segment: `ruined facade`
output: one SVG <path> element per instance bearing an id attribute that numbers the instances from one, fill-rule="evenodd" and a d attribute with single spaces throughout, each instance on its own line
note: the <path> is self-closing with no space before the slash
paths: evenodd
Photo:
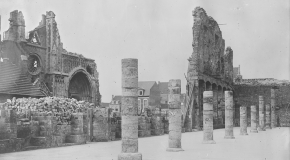
<path id="1" fill-rule="evenodd" d="M 4 38 L 2 42 L 0 42 L 0 50 L 2 62 L 7 64 L 16 66 L 20 71 L 20 73 L 26 75 L 28 81 L 40 90 L 42 94 L 36 95 L 17 95 L 17 93 L 10 93 L 6 90 L 0 88 L 1 97 L 9 98 L 9 96 L 21 97 L 25 97 L 29 96 L 36 97 L 50 96 L 74 98 L 78 100 L 82 100 L 95 103 L 99 107 L 101 100 L 101 96 L 99 90 L 99 81 L 98 77 L 97 66 L 93 59 L 87 58 L 79 54 L 66 51 L 63 47 L 55 18 L 55 14 L 51 11 L 42 16 L 42 20 L 36 28 L 28 33 L 28 37 L 25 37 L 25 21 L 22 13 L 16 10 L 10 13 L 10 27 L 4 34 Z M 25 86 L 27 90 L 32 87 Z M 6 75 L 0 75 L 1 76 L 8 76 Z M 18 86 L 17 88 L 22 88 Z"/>
<path id="2" fill-rule="evenodd" d="M 219 124 L 223 124 L 224 106 L 224 90 L 232 90 L 233 80 L 233 50 L 229 47 L 225 48 L 225 41 L 222 36 L 222 33 L 217 22 L 212 17 L 208 16 L 204 9 L 197 7 L 192 13 L 194 21 L 193 28 L 193 44 L 192 42 L 193 52 L 188 61 L 187 81 L 186 92 L 187 90 L 186 105 L 187 110 L 184 122 L 185 128 L 189 128 L 191 125 L 195 129 L 199 130 L 202 123 L 202 117 L 203 105 L 202 101 L 203 97 L 203 91 L 213 91 L 213 97 L 214 125 Z"/>

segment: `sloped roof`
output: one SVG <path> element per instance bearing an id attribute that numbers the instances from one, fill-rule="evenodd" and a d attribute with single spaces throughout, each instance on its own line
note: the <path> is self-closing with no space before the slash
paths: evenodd
<path id="1" fill-rule="evenodd" d="M 138 87 L 142 89 L 144 89 L 144 95 L 142 96 L 149 96 L 150 94 L 150 90 L 156 82 L 154 81 L 139 81 L 138 83 Z"/>
<path id="2" fill-rule="evenodd" d="M 168 94 L 169 93 L 168 86 L 168 82 L 159 82 L 158 85 L 160 92 L 160 94 Z"/>
<path id="3" fill-rule="evenodd" d="M 120 95 L 116 95 L 111 99 L 114 101 L 121 101 L 122 96 Z"/>
<path id="4" fill-rule="evenodd" d="M 33 96 L 41 97 L 46 95 L 41 91 L 42 90 L 38 87 L 33 85 L 29 80 L 27 76 L 23 73 L 21 71 L 20 67 L 11 63 L 9 60 L 4 60 L 4 62 L 0 62 L 0 93 L 9 94 L 22 95 L 29 96 Z"/>

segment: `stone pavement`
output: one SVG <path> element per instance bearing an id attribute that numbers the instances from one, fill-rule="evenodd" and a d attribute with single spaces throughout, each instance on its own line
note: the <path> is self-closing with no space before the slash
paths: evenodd
<path id="1" fill-rule="evenodd" d="M 143 160 L 290 160 L 290 149 L 289 145 L 290 141 L 290 128 L 276 128 L 257 133 L 250 133 L 250 127 L 248 127 L 248 136 L 240 136 L 240 127 L 234 127 L 234 133 L 235 139 L 224 139 L 225 132 L 224 129 L 220 129 L 214 130 L 214 139 L 217 144 L 202 144 L 203 136 L 203 131 L 182 133 L 182 148 L 185 151 L 179 152 L 166 152 L 166 148 L 168 147 L 168 135 L 149 137 L 139 138 L 139 152 L 142 153 Z M 110 142 L 96 142 L 84 145 L 55 148 L 43 149 L 28 151 L 0 154 L 0 160 L 117 160 L 118 154 L 121 153 L 121 141 L 114 141 Z"/>

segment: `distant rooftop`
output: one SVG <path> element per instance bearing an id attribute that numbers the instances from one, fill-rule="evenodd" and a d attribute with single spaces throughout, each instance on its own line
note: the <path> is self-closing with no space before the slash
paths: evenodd
<path id="1" fill-rule="evenodd" d="M 150 90 L 152 87 L 156 82 L 154 81 L 139 81 L 138 83 L 138 87 L 145 90 L 144 92 L 144 96 L 149 96 L 150 94 Z"/>
<path id="2" fill-rule="evenodd" d="M 261 78 L 257 79 L 241 79 L 240 81 L 235 83 L 237 85 L 254 85 L 259 86 L 257 85 L 266 86 L 287 86 L 289 85 L 290 87 L 290 82 L 287 80 L 279 80 L 272 78 Z"/>
<path id="3" fill-rule="evenodd" d="M 168 86 L 168 82 L 158 82 L 159 89 L 161 94 L 168 94 L 169 93 Z"/>

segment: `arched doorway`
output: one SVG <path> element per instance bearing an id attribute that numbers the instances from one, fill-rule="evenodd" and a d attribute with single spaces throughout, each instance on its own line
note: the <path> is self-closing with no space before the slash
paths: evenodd
<path id="1" fill-rule="evenodd" d="M 86 74 L 82 72 L 76 72 L 78 73 L 74 74 L 70 80 L 68 90 L 68 94 L 69 98 L 74 98 L 80 101 L 80 100 L 90 102 L 92 102 L 92 98 L 91 85 L 89 80 Z"/>

